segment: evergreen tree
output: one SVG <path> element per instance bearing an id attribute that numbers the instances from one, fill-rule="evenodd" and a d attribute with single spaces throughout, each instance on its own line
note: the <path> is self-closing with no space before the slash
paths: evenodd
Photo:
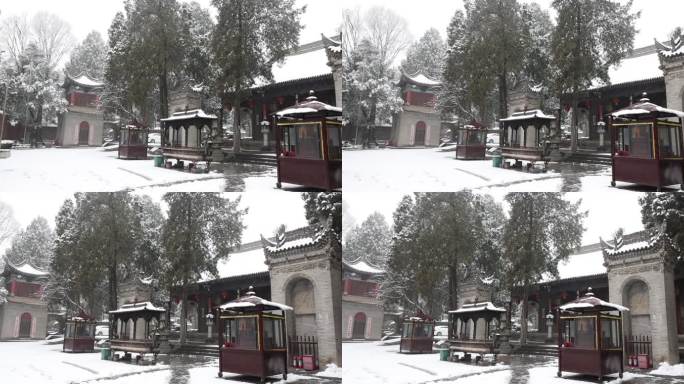
<path id="1" fill-rule="evenodd" d="M 375 141 L 374 126 L 388 122 L 394 114 L 400 112 L 403 102 L 394 84 L 396 72 L 394 68 L 394 62 L 397 57 L 410 43 L 410 36 L 407 22 L 395 12 L 385 7 L 376 6 L 361 14 L 359 10 L 347 10 L 343 12 L 345 40 L 343 42 L 346 54 L 343 64 L 343 80 L 345 91 L 343 95 L 344 117 L 355 130 L 356 143 L 362 142 L 364 147 Z"/>
<path id="2" fill-rule="evenodd" d="M 10 205 L 1 201 L 0 202 L 0 245 L 11 238 L 19 229 L 19 225 L 14 216 L 13 211 Z"/>
<path id="3" fill-rule="evenodd" d="M 441 78 L 443 70 L 446 53 L 446 46 L 438 30 L 434 28 L 430 28 L 418 41 L 409 46 L 406 53 L 406 57 L 402 63 L 402 70 L 411 75 L 417 73 L 421 73 L 430 78 L 437 80 Z"/>
<path id="4" fill-rule="evenodd" d="M 93 79 L 103 80 L 105 67 L 107 57 L 107 46 L 98 31 L 92 31 L 86 37 L 71 53 L 70 61 L 66 65 L 65 72 L 72 76 L 86 75 Z"/>
<path id="5" fill-rule="evenodd" d="M 358 128 L 360 126 L 364 128 L 361 139 L 365 147 L 375 140 L 374 129 L 375 125 L 389 121 L 393 115 L 401 111 L 403 102 L 394 83 L 395 71 L 385 63 L 379 50 L 374 46 L 370 40 L 365 39 L 359 43 L 357 50 L 347 54 L 353 57 L 351 61 L 353 65 L 344 70 L 345 89 L 344 112 L 345 118 L 351 122 L 351 126 Z M 359 139 L 357 130 L 356 137 L 357 143 Z"/>
<path id="6" fill-rule="evenodd" d="M 313 226 L 317 233 L 329 232 L 339 245 L 342 241 L 341 235 L 342 221 L 342 193 L 338 192 L 311 192 L 301 194 L 304 201 L 305 213 L 309 225 Z"/>
<path id="7" fill-rule="evenodd" d="M 504 198 L 510 206 L 509 220 L 504 224 L 502 244 L 503 248 L 502 268 L 503 283 L 512 291 L 517 288 L 522 296 L 521 331 L 521 343 L 525 345 L 527 337 L 528 295 L 530 286 L 548 275 L 558 277 L 557 263 L 567 259 L 571 252 L 580 246 L 583 232 L 583 222 L 586 212 L 580 212 L 580 202 L 570 203 L 557 193 L 510 193 Z"/>
<path id="8" fill-rule="evenodd" d="M 187 290 L 189 285 L 198 281 L 205 275 L 217 276 L 217 263 L 221 260 L 227 258 L 231 251 L 240 245 L 243 228 L 242 221 L 246 211 L 238 208 L 240 200 L 225 199 L 218 194 L 202 193 L 166 193 L 163 198 L 168 205 L 168 217 L 162 228 L 161 239 L 163 246 L 162 283 L 168 287 L 181 287 L 181 326 L 180 343 L 185 343 L 187 336 Z"/>
<path id="9" fill-rule="evenodd" d="M 364 261 L 373 266 L 378 267 L 384 267 L 391 243 L 391 232 L 390 228 L 382 214 L 375 212 L 367 217 L 359 226 L 352 228 L 346 236 L 343 254 L 345 259 L 351 262 Z"/>
<path id="10" fill-rule="evenodd" d="M 47 269 L 52 258 L 55 235 L 53 230 L 50 227 L 46 219 L 42 217 L 36 217 L 24 230 L 20 232 L 13 238 L 11 246 L 6 252 L 5 256 L 11 261 L 16 264 L 20 264 L 26 262 L 41 269 Z"/>
<path id="11" fill-rule="evenodd" d="M 503 214 L 499 205 L 494 203 L 491 197 L 483 197 L 467 192 L 457 193 L 439 193 L 415 194 L 415 202 L 409 195 L 403 198 L 394 215 L 394 237 L 387 264 L 386 280 L 381 284 L 381 293 L 390 305 L 400 305 L 408 312 L 419 310 L 438 318 L 445 310 L 458 308 L 458 283 L 467 278 L 491 277 L 499 273 L 494 264 L 498 256 L 496 251 Z"/>
<path id="12" fill-rule="evenodd" d="M 681 262 L 684 251 L 684 194 L 678 193 L 649 193 L 639 199 L 639 202 L 641 206 L 642 220 L 646 229 L 652 237 L 657 236 L 662 236 L 664 247 L 665 257 Z"/>
<path id="13" fill-rule="evenodd" d="M 597 80 L 605 83 L 609 81 L 608 74 L 609 67 L 619 64 L 633 48 L 634 37 L 636 32 L 635 23 L 640 14 L 631 12 L 632 1 L 623 4 L 615 0 L 554 0 L 552 5 L 558 14 L 557 24 L 553 32 L 551 40 L 552 66 L 556 68 L 554 82 L 557 94 L 570 94 L 572 111 L 572 152 L 577 151 L 577 123 L 578 92 L 590 87 Z"/>
<path id="14" fill-rule="evenodd" d="M 305 8 L 295 7 L 295 0 L 265 0 L 261 1 L 239 0 L 212 0 L 212 4 L 218 9 L 218 23 L 212 43 L 215 65 L 218 69 L 217 89 L 223 105 L 230 105 L 232 109 L 234 140 L 233 152 L 240 152 L 240 107 L 250 89 L 258 80 L 273 81 L 272 66 L 283 61 L 298 45 L 300 32 L 303 27 L 300 20 Z"/>
<path id="15" fill-rule="evenodd" d="M 79 309 L 87 308 L 87 313 L 97 317 L 105 305 L 108 310 L 118 309 L 118 290 L 119 282 L 146 273 L 151 273 L 161 267 L 158 260 L 159 250 L 154 248 L 159 246 L 154 236 L 160 225 L 149 222 L 161 217 L 158 205 L 152 203 L 147 199 L 124 192 L 114 193 L 79 193 L 74 196 L 74 200 L 65 202 L 56 219 L 57 239 L 55 245 L 55 254 L 51 267 L 52 274 L 51 291 L 54 296 Z M 143 223 L 150 226 L 143 229 Z"/>

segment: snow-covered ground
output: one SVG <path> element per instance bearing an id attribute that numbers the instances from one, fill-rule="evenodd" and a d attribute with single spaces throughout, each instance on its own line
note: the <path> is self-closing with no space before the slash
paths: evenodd
<path id="1" fill-rule="evenodd" d="M 175 362 L 141 366 L 124 362 L 102 361 L 99 353 L 83 353 L 77 354 L 63 353 L 60 345 L 47 345 L 40 340 L 30 342 L 0 342 L 0 383 L 17 384 L 35 384 L 40 383 L 61 384 L 84 383 L 139 384 L 155 384 L 159 383 L 178 384 L 237 383 L 254 383 L 256 379 L 227 373 L 223 373 L 223 379 L 217 378 L 218 362 L 216 358 L 195 362 Z M 281 376 L 274 376 L 269 383 L 307 383 L 314 382 L 327 383 L 328 379 L 294 374 L 288 374 L 288 381 L 283 381 Z"/>
<path id="2" fill-rule="evenodd" d="M 421 148 L 417 149 L 391 149 L 344 151 L 344 164 L 343 183 L 345 191 L 365 191 L 371 189 L 379 191 L 422 192 L 446 192 L 470 189 L 492 192 L 503 190 L 507 192 L 594 192 L 619 191 L 630 192 L 634 188 L 625 183 L 618 183 L 618 188 L 611 188 L 611 169 L 605 166 L 572 167 L 564 164 L 562 173 L 551 168 L 548 172 L 533 173 L 510 169 L 494 168 L 491 160 L 456 160 L 453 152 L 442 152 L 434 148 Z"/>
<path id="3" fill-rule="evenodd" d="M 442 383 L 473 384 L 559 384 L 573 382 L 596 382 L 596 378 L 564 372 L 562 378 L 557 377 L 557 360 L 553 358 L 513 356 L 511 364 L 481 365 L 440 361 L 438 353 L 428 354 L 400 354 L 398 345 L 387 346 L 376 342 L 355 342 L 351 343 L 343 343 L 343 381 L 358 384 L 382 383 L 413 384 Z M 625 372 L 623 379 L 618 379 L 614 374 L 605 380 L 611 384 L 628 383 L 638 384 L 647 383 L 657 384 L 672 383 L 684 383 L 684 380 L 657 377 L 647 374 Z M 679 372 L 681 367 L 668 367 L 668 372 Z"/>
<path id="4" fill-rule="evenodd" d="M 196 173 L 154 167 L 153 160 L 119 160 L 116 152 L 106 152 L 99 148 L 51 148 L 40 149 L 12 150 L 10 159 L 0 159 L 0 192 L 5 191 L 57 190 L 62 191 L 81 192 L 89 191 L 94 192 L 128 190 L 146 191 L 152 189 L 156 189 L 166 192 L 171 191 L 184 192 L 201 191 L 205 192 L 246 191 L 252 188 L 262 190 L 275 190 L 276 178 L 275 169 L 260 169 L 245 168 L 233 173 L 229 167 L 225 172 Z"/>

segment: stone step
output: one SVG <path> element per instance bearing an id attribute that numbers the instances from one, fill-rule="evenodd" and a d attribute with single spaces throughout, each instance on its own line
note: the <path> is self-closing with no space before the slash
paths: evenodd
<path id="1" fill-rule="evenodd" d="M 243 152 L 235 154 L 231 152 L 225 152 L 224 162 L 229 163 L 255 164 L 259 165 L 276 166 L 277 162 L 275 155 L 268 153 L 257 153 Z"/>
<path id="2" fill-rule="evenodd" d="M 605 153 L 591 152 L 581 151 L 574 153 L 565 153 L 562 162 L 581 163 L 597 164 L 606 165 L 611 165 L 611 159 L 610 154 Z"/>

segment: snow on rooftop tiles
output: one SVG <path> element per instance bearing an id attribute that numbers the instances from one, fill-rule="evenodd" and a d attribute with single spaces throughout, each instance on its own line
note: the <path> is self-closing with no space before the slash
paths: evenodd
<path id="1" fill-rule="evenodd" d="M 266 248 L 270 252 L 282 251 L 297 248 L 304 246 L 309 245 L 314 243 L 316 239 L 309 237 L 304 237 L 286 241 L 280 245 L 274 246 L 267 246 Z"/>
<path id="2" fill-rule="evenodd" d="M 558 265 L 559 279 L 566 279 L 607 273 L 607 268 L 603 265 L 604 261 L 603 252 L 600 250 L 590 252 L 573 254 L 568 257 L 567 261 L 560 262 Z M 545 281 L 555 280 L 548 277 Z"/>
<path id="3" fill-rule="evenodd" d="M 542 111 L 538 109 L 533 109 L 535 110 L 530 110 L 522 112 L 515 112 L 509 117 L 499 120 L 502 121 L 509 121 L 522 120 L 534 118 L 553 120 L 557 119 L 555 116 L 546 114 Z"/>
<path id="4" fill-rule="evenodd" d="M 26 263 L 19 265 L 15 265 L 14 263 L 7 261 L 7 264 L 11 266 L 13 269 L 22 274 L 33 276 L 46 276 L 50 273 L 40 270 L 28 263 Z"/>
<path id="5" fill-rule="evenodd" d="M 327 65 L 328 61 L 327 55 L 325 49 L 317 49 L 309 52 L 291 55 L 286 57 L 283 63 L 274 65 L 272 69 L 274 83 L 280 83 L 295 80 L 319 76 L 331 73 L 331 68 Z M 268 85 L 262 82 L 255 85 L 258 87 Z"/>
<path id="6" fill-rule="evenodd" d="M 505 309 L 500 307 L 496 307 L 493 303 L 489 302 L 479 302 L 481 303 L 465 304 L 460 308 L 456 310 L 451 310 L 447 313 L 462 313 L 480 311 L 486 311 L 503 312 L 507 311 Z"/>
<path id="7" fill-rule="evenodd" d="M 225 278 L 264 272 L 268 272 L 268 267 L 265 263 L 265 257 L 263 249 L 260 246 L 259 248 L 252 250 L 240 252 L 240 251 L 230 254 L 227 260 L 220 260 L 217 266 L 219 278 Z"/>
<path id="8" fill-rule="evenodd" d="M 85 75 L 80 75 L 79 77 L 73 78 L 71 79 L 75 82 L 81 85 L 92 87 L 100 87 L 104 85 L 103 83 L 92 79 Z"/>
<path id="9" fill-rule="evenodd" d="M 122 305 L 119 309 L 113 311 L 109 311 L 109 313 L 124 313 L 141 311 L 145 310 L 159 312 L 165 312 L 164 308 L 154 306 L 151 302 L 139 302 L 141 303 L 126 304 Z"/>
<path id="10" fill-rule="evenodd" d="M 362 260 L 359 261 L 354 263 L 348 263 L 347 265 L 351 268 L 361 272 L 364 272 L 374 274 L 380 274 L 384 273 L 384 271 L 380 269 L 374 267 Z"/>

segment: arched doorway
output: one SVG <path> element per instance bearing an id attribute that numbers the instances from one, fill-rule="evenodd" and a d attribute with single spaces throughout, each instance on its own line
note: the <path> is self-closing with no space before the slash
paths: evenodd
<path id="1" fill-rule="evenodd" d="M 354 317 L 352 336 L 353 339 L 365 339 L 366 318 L 366 314 L 362 312 L 358 312 Z"/>
<path id="2" fill-rule="evenodd" d="M 80 123 L 79 128 L 79 142 L 78 140 L 79 145 L 88 145 L 89 141 L 90 127 L 88 122 L 84 121 Z"/>
<path id="3" fill-rule="evenodd" d="M 425 122 L 421 121 L 420 121 L 416 123 L 415 128 L 414 145 L 417 146 L 423 146 L 425 145 L 426 133 L 426 126 Z"/>
<path id="4" fill-rule="evenodd" d="M 30 338 L 31 336 L 32 317 L 30 313 L 27 312 L 22 314 L 20 320 L 19 333 L 18 337 L 21 338 Z"/>
<path id="5" fill-rule="evenodd" d="M 630 321 L 630 334 L 633 336 L 651 336 L 650 305 L 649 290 L 647 284 L 641 280 L 635 280 L 627 285 L 624 291 L 626 305 L 630 309 L 629 313 Z"/>

